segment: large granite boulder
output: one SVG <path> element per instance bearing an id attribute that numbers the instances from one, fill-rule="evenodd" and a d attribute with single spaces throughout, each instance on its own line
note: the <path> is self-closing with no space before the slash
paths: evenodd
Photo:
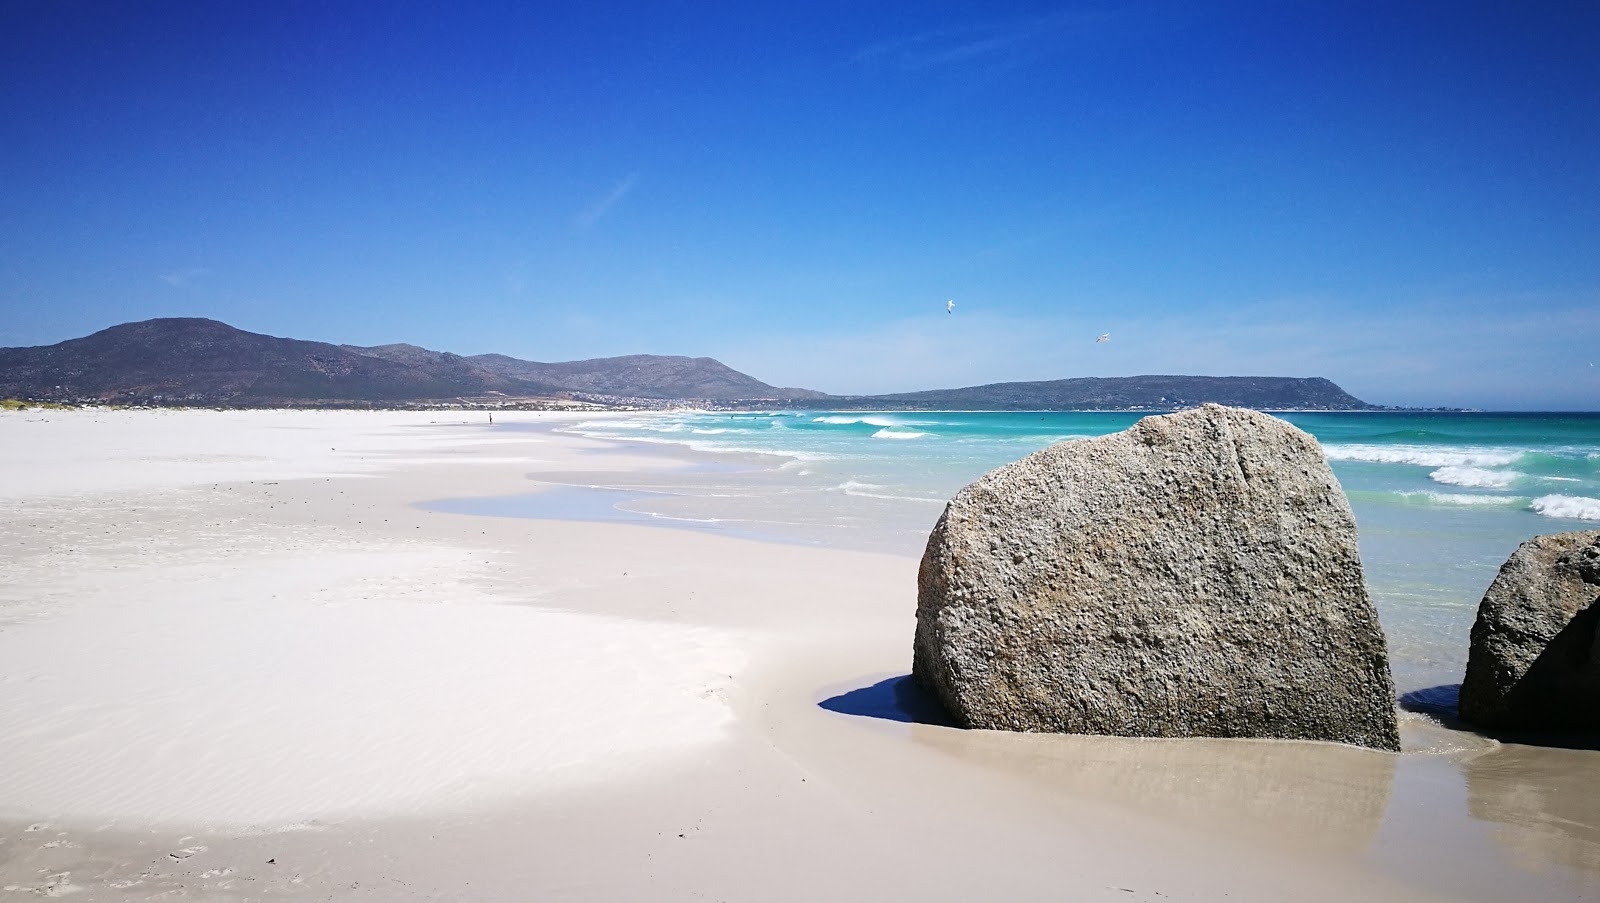
<path id="1" fill-rule="evenodd" d="M 1481 601 L 1472 631 L 1468 663 L 1458 706 L 1463 719 L 1490 728 L 1570 730 L 1600 730 L 1600 546 L 1600 530 L 1538 536 L 1521 544 L 1503 566 Z"/>
<path id="2" fill-rule="evenodd" d="M 1391 750 L 1399 748 L 1394 697 L 1384 636 L 1365 588 L 1351 510 L 1315 439 L 1287 423 L 1259 412 L 1208 405 L 1200 409 L 1143 419 L 1125 432 L 1055 445 L 988 474 L 957 493 L 932 531 L 921 565 L 913 674 L 967 727 L 1138 736 L 1270 737 L 1337 741 Z"/>

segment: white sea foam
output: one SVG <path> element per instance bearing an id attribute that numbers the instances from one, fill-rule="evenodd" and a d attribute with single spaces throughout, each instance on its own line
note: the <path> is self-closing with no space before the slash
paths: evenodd
<path id="1" fill-rule="evenodd" d="M 885 428 L 879 430 L 873 434 L 873 438 L 902 440 L 922 438 L 928 436 L 930 433 L 917 431 L 899 429 Z"/>
<path id="2" fill-rule="evenodd" d="M 836 425 L 861 424 L 880 426 L 888 426 L 897 425 L 897 421 L 884 417 L 857 416 L 851 415 L 825 415 L 813 418 L 812 422 Z"/>
<path id="3" fill-rule="evenodd" d="M 1459 465 L 1452 465 L 1439 468 L 1430 474 L 1430 478 L 1436 482 L 1467 487 L 1490 489 L 1503 489 L 1508 488 L 1525 475 L 1515 471 L 1495 471 L 1474 467 Z"/>
<path id="4" fill-rule="evenodd" d="M 751 447 L 704 441 L 692 441 L 677 442 L 698 451 L 719 453 L 754 454 L 780 456 L 805 461 L 828 460 L 836 456 L 822 452 L 784 448 Z"/>
<path id="5" fill-rule="evenodd" d="M 1379 463 L 1406 464 L 1438 468 L 1453 467 L 1490 467 L 1511 464 L 1520 457 L 1520 452 L 1503 449 L 1481 449 L 1396 445 L 1328 445 L 1323 447 L 1327 459 Z"/>
<path id="6" fill-rule="evenodd" d="M 826 415 L 813 418 L 811 422 L 835 425 L 859 424 L 883 427 L 895 427 L 925 425 L 930 425 L 930 421 L 908 420 L 899 418 L 889 415 Z"/>
<path id="7" fill-rule="evenodd" d="M 592 437 L 611 438 L 613 433 L 635 430 L 639 431 L 673 433 L 686 431 L 687 427 L 681 422 L 637 418 L 627 419 L 584 421 L 562 429 L 563 432 L 570 432 Z"/>
<path id="8" fill-rule="evenodd" d="M 696 518 L 684 516 L 677 516 L 648 511 L 638 511 L 633 509 L 623 508 L 619 506 L 619 510 L 627 511 L 636 514 L 643 514 L 655 519 L 699 523 L 722 523 L 726 519 L 713 517 L 707 518 Z"/>
<path id="9" fill-rule="evenodd" d="M 906 501 L 943 504 L 948 500 L 936 498 L 895 494 L 887 492 L 872 490 L 883 490 L 887 488 L 881 485 L 862 482 L 854 480 L 848 480 L 835 487 L 849 496 L 899 501 Z"/>
<path id="10" fill-rule="evenodd" d="M 1600 499 L 1577 496 L 1557 495 L 1548 495 L 1533 499 L 1529 506 L 1538 514 L 1550 517 L 1600 521 Z"/>
<path id="11" fill-rule="evenodd" d="M 624 437 L 606 437 L 641 443 L 681 446 L 700 452 L 768 455 L 807 461 L 831 459 L 836 456 L 827 453 L 781 448 L 751 447 L 687 438 L 676 438 L 672 439 L 646 436 L 628 436 Z"/>
<path id="12" fill-rule="evenodd" d="M 970 436 L 953 438 L 957 444 L 993 446 L 998 445 L 1023 445 L 1035 448 L 1042 448 L 1062 442 L 1095 437 L 1102 434 L 1085 434 L 1084 433 L 1051 435 L 1027 434 L 1015 436 Z"/>
<path id="13" fill-rule="evenodd" d="M 1432 504 L 1462 506 L 1490 506 L 1521 505 L 1526 497 L 1483 495 L 1456 493 L 1445 493 L 1429 491 L 1403 492 L 1396 494 L 1408 501 Z"/>

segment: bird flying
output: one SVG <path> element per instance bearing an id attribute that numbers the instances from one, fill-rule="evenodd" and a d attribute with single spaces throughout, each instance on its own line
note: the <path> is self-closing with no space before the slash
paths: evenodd
<path id="1" fill-rule="evenodd" d="M 1098 336 L 1095 340 L 1096 343 L 1104 343 L 1109 341 L 1111 335 L 1109 332 Z"/>
<path id="2" fill-rule="evenodd" d="M 951 300 L 947 300 L 947 313 L 953 313 L 953 309 L 955 305 L 953 299 Z"/>

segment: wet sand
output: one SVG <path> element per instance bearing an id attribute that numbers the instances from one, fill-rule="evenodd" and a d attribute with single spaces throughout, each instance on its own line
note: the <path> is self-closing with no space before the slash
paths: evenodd
<path id="1" fill-rule="evenodd" d="M 545 520 L 451 513 L 423 503 L 539 491 L 529 474 L 613 471 L 669 480 L 690 458 L 481 422 L 483 415 L 285 412 L 48 412 L 0 416 L 0 536 L 8 576 L 0 590 L 0 888 L 87 900 L 194 899 L 975 899 L 1582 899 L 1600 895 L 1600 753 L 1504 744 L 1404 715 L 1402 756 L 1309 742 L 1135 740 L 961 731 L 945 726 L 905 685 L 915 607 L 915 559 L 582 516 L 569 496 Z M 496 420 L 552 424 L 560 416 L 500 414 Z"/>

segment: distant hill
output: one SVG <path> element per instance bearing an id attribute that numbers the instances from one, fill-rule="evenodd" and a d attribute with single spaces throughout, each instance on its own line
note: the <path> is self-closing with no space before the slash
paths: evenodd
<path id="1" fill-rule="evenodd" d="M 675 401 L 743 406 L 997 410 L 1042 409 L 1070 410 L 1097 409 L 1171 410 L 1211 402 L 1261 409 L 1365 410 L 1374 408 L 1323 378 L 1148 376 L 1021 382 L 887 395 L 836 397 L 812 390 L 774 387 L 709 358 L 639 355 L 557 363 L 527 361 L 496 354 L 465 356 L 404 344 L 358 347 L 265 336 L 206 319 L 168 318 L 125 324 L 50 346 L 0 349 L 0 397 L 58 401 L 263 406 L 288 403 L 339 403 L 402 404 L 502 395 L 518 398 L 579 397 L 588 400 L 660 406 Z"/>
<path id="2" fill-rule="evenodd" d="M 549 397 L 573 392 L 652 399 L 751 401 L 826 397 L 819 393 L 775 388 L 710 359 L 643 355 L 554 364 L 523 361 L 499 355 L 469 357 L 403 344 L 359 348 L 248 333 L 212 319 L 166 318 L 124 324 L 49 346 L 0 349 L 0 396 L 47 400 L 258 405 L 315 401 L 391 403 L 471 397 L 495 393 L 523 397 Z"/>
<path id="3" fill-rule="evenodd" d="M 972 387 L 850 398 L 846 403 L 857 407 L 880 406 L 974 410 L 1046 410 L 1169 409 L 1190 407 L 1209 402 L 1260 409 L 1368 410 L 1373 408 L 1325 378 L 1166 376 L 1090 377 L 1047 381 L 1000 383 Z"/>
<path id="4" fill-rule="evenodd" d="M 349 351 L 331 344 L 273 337 L 246 332 L 210 319 L 169 318 L 125 324 L 50 346 L 0 349 L 0 395 L 58 400 L 247 402 L 252 401 L 334 399 L 394 401 L 423 397 L 446 397 L 479 389 L 471 381 Z"/>
<path id="5" fill-rule="evenodd" d="M 559 363 L 544 363 L 525 361 L 497 354 L 485 354 L 464 358 L 474 365 L 505 377 L 560 386 L 571 391 L 629 397 L 732 400 L 777 399 L 821 399 L 829 397 L 824 393 L 803 389 L 773 387 L 710 358 L 693 358 L 678 356 L 637 355 Z"/>
<path id="6" fill-rule="evenodd" d="M 449 352 L 439 352 L 404 343 L 367 347 L 344 345 L 339 347 L 347 351 L 432 373 L 473 388 L 455 393 L 475 395 L 496 392 L 508 394 L 551 394 L 563 391 L 563 387 L 537 380 L 512 378 L 475 364 L 471 359 Z"/>

